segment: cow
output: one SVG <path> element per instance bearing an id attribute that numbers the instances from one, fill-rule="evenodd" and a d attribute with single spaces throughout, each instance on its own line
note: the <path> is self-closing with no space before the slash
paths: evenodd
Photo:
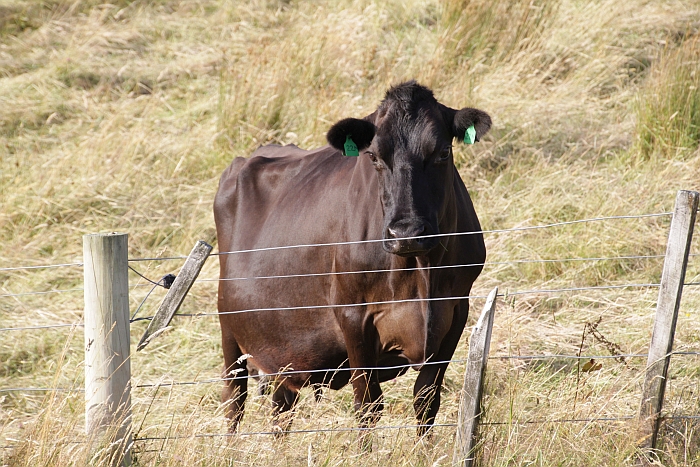
<path id="1" fill-rule="evenodd" d="M 440 406 L 440 393 L 444 375 L 467 321 L 470 289 L 481 272 L 486 253 L 480 225 L 470 197 L 453 162 L 452 140 L 479 141 L 492 126 L 489 114 L 474 108 L 453 109 L 438 102 L 431 90 L 411 80 L 390 88 L 376 111 L 361 119 L 347 117 L 331 126 L 326 135 L 329 145 L 309 151 L 293 146 L 267 145 L 256 150 L 249 159 L 237 157 L 223 173 L 213 206 L 221 261 L 217 308 L 221 326 L 225 384 L 222 395 L 231 432 L 235 432 L 244 412 L 249 371 L 269 375 L 285 371 L 272 388 L 273 426 L 282 432 L 290 427 L 290 415 L 302 386 L 340 388 L 351 382 L 355 409 L 360 428 L 374 427 L 383 409 L 381 383 L 405 373 L 410 366 L 418 370 L 413 401 L 420 437 L 432 426 Z"/>

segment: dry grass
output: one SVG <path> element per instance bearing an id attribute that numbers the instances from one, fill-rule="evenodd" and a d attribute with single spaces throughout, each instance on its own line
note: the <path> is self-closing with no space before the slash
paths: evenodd
<path id="1" fill-rule="evenodd" d="M 341 0 L 327 4 L 265 0 L 238 2 L 184 0 L 134 1 L 0 0 L 0 267 L 81 261 L 81 234 L 115 230 L 129 232 L 132 258 L 186 254 L 197 239 L 215 242 L 211 206 L 219 174 L 232 158 L 267 142 L 319 146 L 332 121 L 373 111 L 388 85 L 413 77 L 432 87 L 443 102 L 454 107 L 479 106 L 494 116 L 494 129 L 481 145 L 455 148 L 455 157 L 486 230 L 604 216 L 671 211 L 677 189 L 700 189 L 700 96 L 698 89 L 700 9 L 694 1 L 598 1 L 399 1 Z M 486 422 L 482 432 L 484 465 L 631 466 L 637 427 L 633 421 L 522 424 L 526 421 L 629 416 L 637 413 L 644 359 L 602 360 L 598 371 L 585 372 L 573 361 L 500 359 L 489 362 Z M 136 442 L 136 465 L 450 465 L 454 429 L 438 428 L 432 441 L 417 443 L 411 429 L 377 431 L 372 453 L 359 452 L 355 433 L 295 433 L 279 441 L 263 435 L 227 439 L 217 384 L 133 389 L 134 425 L 138 437 L 172 437 L 168 440 Z M 649 343 L 656 290 L 635 289 L 513 295 L 498 306 L 491 353 L 501 356 L 541 354 L 609 354 L 609 346 L 583 331 L 591 323 L 624 353 L 644 353 Z M 81 393 L 0 392 L 0 445 L 16 445 L 0 452 L 0 465 L 93 465 L 82 432 L 83 402 Z M 572 225 L 537 231 L 486 235 L 489 261 L 664 254 L 669 217 Z M 0 387 L 82 388 L 82 338 L 80 328 L 5 332 L 0 340 Z M 475 287 L 480 294 L 496 285 L 509 292 L 560 287 L 657 282 L 661 272 L 661 258 L 489 265 Z M 133 357 L 134 384 L 216 379 L 222 362 L 216 318 L 179 318 L 173 330 Z M 0 328 L 82 320 L 81 291 L 0 298 Z M 351 391 L 326 392 L 320 404 L 304 391 L 294 429 L 354 427 Z M 81 288 L 81 267 L 0 272 L 0 294 Z M 699 358 L 680 355 L 673 358 L 665 408 L 672 414 L 698 414 Z M 700 463 L 698 424 L 678 418 L 665 427 L 661 463 L 672 467 Z M 411 392 L 413 374 L 384 385 L 387 407 L 382 426 L 412 425 Z M 699 287 L 686 288 L 676 339 L 677 350 L 700 351 Z M 455 422 L 463 365 L 453 363 L 448 372 L 438 424 Z M 193 288 L 183 313 L 215 311 L 215 282 L 203 282 Z M 269 400 L 250 400 L 242 432 L 269 430 Z M 138 269 L 153 279 L 178 270 L 179 261 L 137 263 Z M 700 282 L 700 256 L 691 257 L 687 281 Z M 164 294 L 156 290 L 139 315 L 151 314 Z M 131 300 L 134 311 L 149 288 L 134 287 Z M 215 279 L 218 265 L 212 259 L 201 276 Z M 131 327 L 136 342 L 146 325 L 140 321 Z M 133 284 L 146 285 L 134 274 Z"/>

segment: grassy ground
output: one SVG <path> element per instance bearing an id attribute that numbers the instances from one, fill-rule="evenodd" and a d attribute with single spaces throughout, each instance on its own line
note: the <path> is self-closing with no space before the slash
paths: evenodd
<path id="1" fill-rule="evenodd" d="M 81 234 L 116 230 L 130 233 L 130 257 L 159 257 L 186 254 L 197 239 L 216 243 L 211 207 L 219 175 L 233 157 L 247 154 L 264 142 L 293 143 L 309 149 L 323 144 L 326 130 L 337 119 L 373 112 L 387 86 L 412 77 L 431 87 L 441 101 L 454 107 L 475 106 L 490 112 L 495 126 L 481 145 L 455 148 L 455 158 L 486 230 L 605 216 L 668 212 L 679 189 L 700 189 L 699 5 L 692 1 L 429 1 L 341 0 L 322 5 L 311 2 L 256 0 L 249 2 L 179 0 L 98 2 L 93 0 L 0 0 L 0 267 L 81 262 Z M 637 433 L 635 420 L 554 423 L 550 420 L 634 416 L 638 408 L 645 358 L 597 360 L 602 366 L 586 372 L 572 360 L 490 360 L 481 454 L 485 466 L 632 466 Z M 432 440 L 416 443 L 413 429 L 377 431 L 372 453 L 359 452 L 355 433 L 295 433 L 279 441 L 263 435 L 191 438 L 192 434 L 225 434 L 218 384 L 133 389 L 136 436 L 173 438 L 136 442 L 137 465 L 450 465 L 455 429 L 438 427 Z M 479 295 L 496 285 L 509 292 L 558 288 L 659 282 L 662 258 L 502 264 L 506 261 L 664 254 L 669 216 L 553 227 L 545 230 L 487 234 L 490 264 L 475 286 Z M 653 287 L 512 295 L 498 304 L 492 347 L 493 355 L 574 354 L 609 355 L 613 343 L 623 353 L 645 353 L 649 342 L 657 291 Z M 1 465 L 86 465 L 91 462 L 82 432 L 84 400 L 81 393 L 0 391 L 0 446 Z M 0 387 L 82 388 L 82 329 L 61 328 L 0 333 Z M 178 318 L 173 330 L 133 357 L 134 384 L 216 379 L 222 362 L 216 318 Z M 0 296 L 0 328 L 81 321 L 82 291 L 42 295 Z M 351 391 L 326 392 L 320 404 L 304 391 L 294 429 L 354 427 Z M 0 295 L 81 288 L 82 268 L 0 271 Z M 665 405 L 668 414 L 699 414 L 700 364 L 697 356 L 675 356 Z M 698 424 L 678 418 L 665 425 L 660 463 L 669 466 L 700 464 Z M 700 286 L 686 288 L 676 338 L 676 350 L 700 351 Z M 382 426 L 412 425 L 411 374 L 384 385 L 387 406 Z M 450 365 L 438 423 L 455 423 L 463 366 Z M 184 313 L 215 312 L 215 281 L 197 283 L 183 308 Z M 269 430 L 269 400 L 250 400 L 242 432 Z M 179 261 L 137 262 L 139 270 L 153 279 L 178 270 Z M 700 247 L 695 243 L 686 281 L 700 282 Z M 133 274 L 132 307 L 134 311 L 148 290 L 144 281 Z M 139 314 L 152 314 L 164 294 L 156 290 Z M 201 277 L 216 279 L 218 263 L 212 258 Z M 140 321 L 132 326 L 135 344 L 146 326 Z M 484 302 L 475 299 L 470 327 Z M 465 357 L 466 336 L 455 357 Z"/>

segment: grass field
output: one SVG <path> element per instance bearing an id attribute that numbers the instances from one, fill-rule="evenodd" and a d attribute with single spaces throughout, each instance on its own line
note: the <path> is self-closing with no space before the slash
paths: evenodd
<path id="1" fill-rule="evenodd" d="M 671 212 L 678 189 L 700 190 L 700 5 L 695 1 L 461 0 L 340 0 L 324 3 L 276 0 L 242 2 L 183 0 L 132 1 L 0 0 L 0 268 L 80 262 L 82 234 L 113 231 L 128 232 L 132 259 L 187 254 L 197 239 L 216 244 L 212 207 L 219 176 L 232 159 L 267 143 L 294 143 L 306 149 L 324 145 L 326 130 L 338 119 L 372 113 L 389 85 L 413 78 L 432 88 L 440 101 L 453 107 L 475 106 L 490 113 L 495 125 L 480 145 L 455 147 L 455 159 L 486 230 L 608 216 Z M 481 296 L 497 285 L 510 295 L 498 304 L 491 354 L 499 356 L 554 354 L 609 355 L 614 343 L 624 355 L 647 352 L 658 289 L 636 288 L 511 295 L 517 291 L 659 282 L 670 216 L 565 225 L 541 230 L 486 234 L 489 263 L 474 288 Z M 490 360 L 480 457 L 487 466 L 633 466 L 637 421 L 551 422 L 559 420 L 634 416 L 638 410 L 645 358 L 597 360 L 603 367 L 585 372 L 573 360 Z M 221 383 L 133 389 L 135 436 L 172 439 L 136 442 L 136 465 L 438 466 L 451 464 L 455 429 L 438 426 L 432 439 L 416 442 L 414 429 L 377 430 L 372 453 L 359 451 L 356 432 L 293 433 L 278 441 L 267 435 L 192 437 L 227 432 L 219 397 Z M 2 391 L 7 388 L 82 388 L 83 329 L 0 331 L 0 466 L 96 465 L 84 443 L 82 393 Z M 0 328 L 82 321 L 81 267 L 68 266 L 50 269 L 0 271 Z M 174 329 L 131 358 L 135 384 L 217 379 L 223 361 L 216 317 L 177 318 Z M 303 391 L 294 430 L 355 427 L 349 387 L 315 401 L 311 391 Z M 674 356 L 665 407 L 668 414 L 700 415 L 700 357 Z M 674 419 L 665 424 L 659 466 L 700 466 L 700 424 L 691 419 Z M 685 289 L 674 349 L 700 352 L 700 286 Z M 380 426 L 413 425 L 411 391 L 414 373 L 385 384 L 386 409 Z M 438 424 L 455 423 L 464 364 L 449 366 Z M 185 314 L 216 311 L 216 280 L 196 283 L 182 309 Z M 242 432 L 269 431 L 269 400 L 250 397 Z M 135 263 L 141 273 L 156 279 L 182 266 L 175 260 Z M 504 264 L 509 260 L 655 256 L 611 260 Z M 696 235 L 686 281 L 700 282 L 700 247 Z M 131 299 L 134 311 L 150 288 L 133 273 Z M 165 292 L 157 289 L 145 303 L 140 316 L 153 314 Z M 217 279 L 218 262 L 211 257 L 200 277 Z M 131 326 L 134 347 L 146 325 L 139 321 Z M 469 326 L 473 325 L 484 300 L 474 300 Z M 465 358 L 467 329 L 455 358 Z M 70 290 L 46 295 L 13 295 L 49 290 Z M 584 331 L 597 324 L 598 334 Z"/>

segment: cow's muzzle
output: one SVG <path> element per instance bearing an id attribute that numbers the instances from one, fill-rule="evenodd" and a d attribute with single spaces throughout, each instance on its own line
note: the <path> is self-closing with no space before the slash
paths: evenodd
<path id="1" fill-rule="evenodd" d="M 432 231 L 427 224 L 421 222 L 419 223 L 399 223 L 391 225 L 385 229 L 383 247 L 387 252 L 404 257 L 420 256 L 426 254 L 431 250 L 439 243 L 439 239 L 435 237 L 424 238 L 427 236 L 432 235 Z"/>

